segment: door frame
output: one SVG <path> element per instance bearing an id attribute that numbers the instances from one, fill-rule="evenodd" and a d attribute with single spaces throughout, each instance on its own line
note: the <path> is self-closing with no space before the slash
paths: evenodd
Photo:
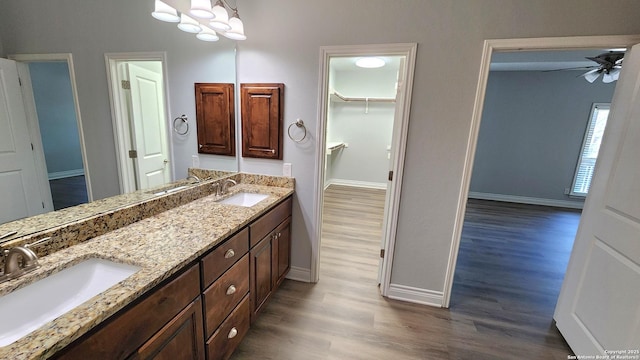
<path id="1" fill-rule="evenodd" d="M 7 57 L 19 63 L 40 62 L 66 62 L 68 69 L 74 105 L 82 159 L 83 163 L 88 202 L 93 202 L 93 197 L 90 174 L 86 151 L 86 145 L 78 96 L 75 72 L 74 69 L 73 57 L 71 53 L 51 53 L 47 54 L 12 54 Z M 37 115 L 31 85 L 29 82 L 28 99 L 25 97 L 25 104 L 30 132 L 35 132 L 30 135 L 33 141 L 38 141 L 33 145 L 38 146 L 42 149 L 42 138 L 34 139 L 36 128 L 39 136 L 41 136 L 37 122 Z M 40 169 L 46 169 L 46 165 L 44 157 L 36 156 L 37 166 Z M 50 189 L 47 191 L 43 189 L 46 193 L 51 194 Z M 49 187 L 48 180 L 46 186 Z"/>
<path id="2" fill-rule="evenodd" d="M 382 261 L 382 274 L 380 285 L 382 295 L 386 297 L 389 288 L 395 243 L 402 181 L 405 158 L 408 129 L 417 47 L 417 43 L 398 43 L 394 44 L 382 44 L 343 46 L 324 46 L 320 48 L 319 92 L 317 132 L 318 138 L 316 152 L 316 174 L 314 182 L 315 205 L 315 238 L 312 242 L 311 272 L 310 277 L 312 282 L 318 282 L 320 275 L 320 246 L 322 231 L 322 213 L 324 194 L 324 186 L 326 151 L 326 140 L 327 108 L 329 101 L 329 63 L 331 57 L 381 56 L 406 56 L 406 61 L 402 85 L 402 99 L 395 105 L 403 109 L 401 118 L 394 120 L 394 131 L 391 150 L 392 156 L 391 168 L 394 173 L 394 177 L 390 187 L 389 203 L 384 205 L 388 207 L 387 216 L 383 221 L 385 224 L 384 245 L 385 256 Z"/>
<path id="3" fill-rule="evenodd" d="M 131 147 L 131 135 L 128 125 L 128 119 L 123 115 L 128 113 L 123 103 L 120 92 L 121 87 L 117 85 L 119 81 L 117 67 L 119 63 L 130 61 L 160 61 L 162 65 L 163 87 L 164 97 L 166 138 L 170 167 L 170 175 L 171 179 L 175 179 L 175 165 L 173 159 L 173 145 L 170 140 L 171 128 L 169 122 L 170 107 L 169 102 L 168 72 L 167 69 L 166 52 L 130 52 L 126 53 L 104 53 L 107 76 L 107 80 L 114 136 L 120 192 L 123 193 L 128 193 L 136 190 L 134 169 L 129 157 L 128 152 Z"/>
<path id="4" fill-rule="evenodd" d="M 506 39 L 491 39 L 484 42 L 480 71 L 477 86 L 470 131 L 469 133 L 461 186 L 459 191 L 458 200 L 453 236 L 450 249 L 443 294 L 443 307 L 448 308 L 450 304 L 450 300 L 465 214 L 476 149 L 490 68 L 492 54 L 496 51 L 527 51 L 564 50 L 602 48 L 628 48 L 640 42 L 640 35 L 615 35 L 611 36 L 594 36 Z"/>

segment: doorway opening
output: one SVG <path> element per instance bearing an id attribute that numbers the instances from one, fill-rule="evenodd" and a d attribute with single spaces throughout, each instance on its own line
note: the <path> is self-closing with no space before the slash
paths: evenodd
<path id="1" fill-rule="evenodd" d="M 353 275 L 380 285 L 382 295 L 386 296 L 389 284 L 404 156 L 416 44 L 398 44 L 393 45 L 376 45 L 357 47 L 327 47 L 322 49 L 321 86 L 321 112 L 318 132 L 321 137 L 316 184 L 318 197 L 316 242 L 313 251 L 311 280 L 317 283 L 321 271 L 330 273 L 332 262 L 351 262 L 362 272 Z M 375 68 L 365 68 L 355 64 L 362 59 L 375 59 L 382 66 Z M 325 251 L 324 266 L 320 268 L 320 251 Z"/>
<path id="2" fill-rule="evenodd" d="M 171 144 L 168 139 L 169 123 L 166 114 L 169 114 L 167 95 L 165 53 L 140 53 L 126 54 L 105 54 L 113 121 L 117 160 L 121 192 L 124 193 L 156 187 L 172 181 L 174 169 L 171 159 Z"/>
<path id="3" fill-rule="evenodd" d="M 85 147 L 72 58 L 71 54 L 30 54 L 26 55 L 11 55 L 12 59 L 18 62 L 18 71 L 23 83 L 23 93 L 29 128 L 34 148 L 42 149 L 36 152 L 35 160 L 43 178 L 40 182 L 46 204 L 47 198 L 51 198 L 52 210 L 58 210 L 92 201 L 92 195 L 86 157 Z"/>

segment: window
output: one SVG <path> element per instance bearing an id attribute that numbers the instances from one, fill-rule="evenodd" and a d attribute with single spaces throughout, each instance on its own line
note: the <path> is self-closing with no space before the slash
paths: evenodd
<path id="1" fill-rule="evenodd" d="M 603 134 L 606 126 L 607 120 L 609 114 L 610 104 L 595 103 L 592 108 L 579 159 L 575 174 L 571 192 L 570 193 L 571 196 L 578 196 L 585 197 L 588 193 L 600 147 Z"/>

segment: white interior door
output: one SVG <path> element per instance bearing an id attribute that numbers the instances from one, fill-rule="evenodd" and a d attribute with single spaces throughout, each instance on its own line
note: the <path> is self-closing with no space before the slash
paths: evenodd
<path id="1" fill-rule="evenodd" d="M 554 316 L 558 328 L 577 355 L 595 355 L 616 350 L 624 351 L 628 355 L 637 357 L 640 344 L 640 120 L 640 45 L 636 45 L 625 56 L 623 70 L 617 85 L 606 130 L 600 150 L 592 183 Z"/>
<path id="2" fill-rule="evenodd" d="M 404 76 L 406 64 L 406 57 L 401 57 L 397 76 L 396 93 L 396 99 L 394 112 L 394 116 L 392 140 L 390 151 L 389 172 L 392 177 L 391 173 L 396 167 L 396 158 L 398 139 L 401 132 L 401 125 L 405 110 L 402 105 L 404 102 L 404 95 L 403 91 L 404 87 Z M 381 245 L 381 249 L 386 251 L 388 247 L 387 243 L 393 234 L 391 226 L 394 222 L 390 210 L 394 192 L 394 180 L 389 180 L 386 187 L 384 213 L 383 217 Z M 383 269 L 386 264 L 382 256 L 379 261 L 378 274 L 378 282 L 380 285 L 383 281 Z"/>
<path id="3" fill-rule="evenodd" d="M 130 83 L 132 127 L 133 134 L 132 138 L 134 148 L 137 152 L 137 156 L 134 160 L 135 170 L 138 189 L 144 189 L 165 184 L 170 181 L 169 157 L 163 99 L 163 82 L 162 75 L 128 62 L 127 70 Z"/>
<path id="4" fill-rule="evenodd" d="M 0 58 L 0 130 L 0 181 L 0 193 L 2 197 L 0 204 L 0 223 L 1 223 L 39 214 L 45 211 L 43 202 L 38 184 L 38 176 L 25 113 L 23 99 L 21 93 L 18 76 L 16 62 Z"/>

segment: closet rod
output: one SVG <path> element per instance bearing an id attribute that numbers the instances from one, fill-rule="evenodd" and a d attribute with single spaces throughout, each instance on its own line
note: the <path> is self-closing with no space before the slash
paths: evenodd
<path id="1" fill-rule="evenodd" d="M 337 92 L 333 92 L 332 96 L 333 95 L 334 95 L 340 100 L 346 102 L 366 101 L 367 102 L 395 102 L 395 98 L 376 98 L 354 97 L 347 97 L 343 96 Z"/>

